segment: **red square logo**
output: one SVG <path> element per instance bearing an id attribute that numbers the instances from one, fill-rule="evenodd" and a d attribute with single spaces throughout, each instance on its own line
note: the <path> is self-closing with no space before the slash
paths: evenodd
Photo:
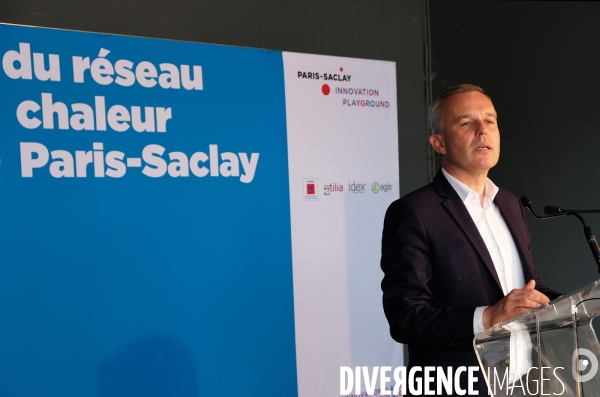
<path id="1" fill-rule="evenodd" d="M 310 195 L 314 195 L 315 193 L 315 184 L 313 183 L 310 183 L 306 184 L 306 190 L 307 188 L 306 194 Z"/>

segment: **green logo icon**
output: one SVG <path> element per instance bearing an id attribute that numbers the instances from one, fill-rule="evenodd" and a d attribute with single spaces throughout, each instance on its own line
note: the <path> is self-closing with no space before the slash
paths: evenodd
<path id="1" fill-rule="evenodd" d="M 375 182 L 372 183 L 371 188 L 372 192 L 376 194 L 380 191 L 380 187 L 379 183 Z"/>

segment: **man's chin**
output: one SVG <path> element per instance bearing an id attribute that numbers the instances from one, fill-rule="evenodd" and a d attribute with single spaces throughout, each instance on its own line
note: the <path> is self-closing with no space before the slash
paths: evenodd
<path id="1" fill-rule="evenodd" d="M 477 169 L 482 171 L 484 170 L 488 170 L 494 167 L 498 162 L 498 158 L 497 157 L 495 158 L 488 158 L 480 159 L 477 163 Z"/>

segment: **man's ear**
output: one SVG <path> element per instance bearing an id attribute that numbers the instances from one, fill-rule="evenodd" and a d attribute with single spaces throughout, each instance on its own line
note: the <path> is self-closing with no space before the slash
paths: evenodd
<path id="1" fill-rule="evenodd" d="M 430 143 L 434 150 L 438 153 L 443 155 L 446 154 L 446 150 L 445 145 L 444 136 L 440 134 L 431 134 L 429 138 Z"/>

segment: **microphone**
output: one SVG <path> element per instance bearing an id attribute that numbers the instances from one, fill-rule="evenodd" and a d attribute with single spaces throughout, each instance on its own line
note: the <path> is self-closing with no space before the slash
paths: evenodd
<path id="1" fill-rule="evenodd" d="M 544 208 L 544 212 L 547 214 L 556 214 L 562 212 L 564 212 L 565 211 L 559 208 L 561 207 L 555 206 L 545 206 Z"/>
<path id="2" fill-rule="evenodd" d="M 522 196 L 520 200 L 522 205 L 530 211 L 532 215 L 538 219 L 547 219 L 566 215 L 568 214 L 562 212 L 554 213 L 551 214 L 545 211 L 548 215 L 542 216 L 537 215 L 534 211 L 532 207 L 532 203 L 530 199 L 526 196 Z"/>
<path id="3" fill-rule="evenodd" d="M 600 248 L 597 241 L 596 237 L 591 227 L 587 225 L 583 218 L 578 213 L 593 213 L 600 212 L 599 210 L 564 210 L 557 206 L 545 206 L 544 211 L 548 216 L 573 215 L 579 219 L 583 226 L 584 234 L 597 265 L 600 274 Z"/>
<path id="4" fill-rule="evenodd" d="M 543 211 L 547 214 L 555 214 L 561 212 L 565 212 L 570 214 L 579 213 L 600 213 L 600 209 L 588 210 L 569 210 L 561 209 L 560 207 L 556 206 L 546 206 Z"/>

